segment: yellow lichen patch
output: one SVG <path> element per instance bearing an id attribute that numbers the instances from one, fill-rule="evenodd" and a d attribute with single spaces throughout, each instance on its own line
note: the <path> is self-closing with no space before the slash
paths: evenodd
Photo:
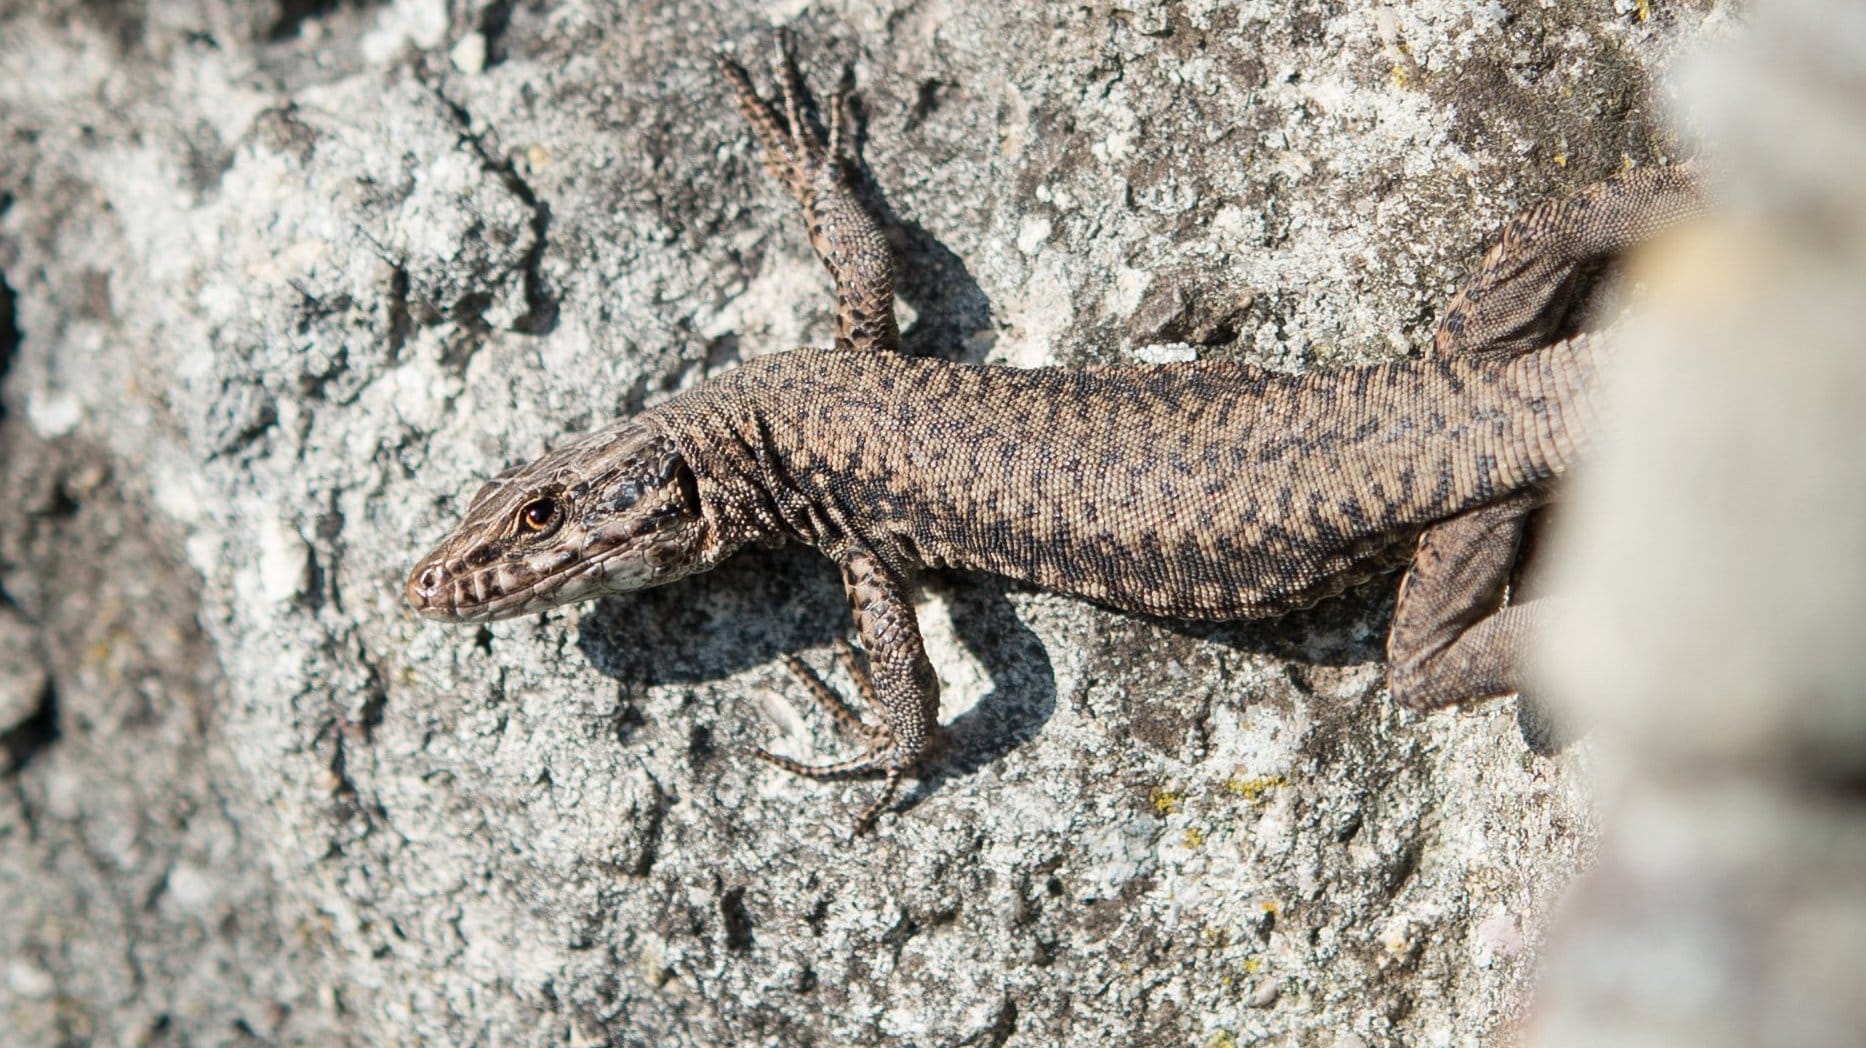
<path id="1" fill-rule="evenodd" d="M 1253 975 L 1257 974 L 1263 970 L 1264 964 L 1261 958 L 1257 957 L 1249 957 L 1244 960 L 1240 966 L 1243 973 L 1247 975 Z"/>
<path id="2" fill-rule="evenodd" d="M 1635 10 L 1636 20 L 1640 22 L 1646 21 L 1650 18 L 1651 12 L 1650 0 L 1638 0 Z"/>
<path id="3" fill-rule="evenodd" d="M 1156 787 L 1151 790 L 1149 800 L 1155 814 L 1162 817 L 1177 812 L 1185 796 L 1184 790 L 1173 790 L 1163 787 Z"/>
<path id="4" fill-rule="evenodd" d="M 1217 1031 L 1205 1043 L 1204 1048 L 1237 1048 L 1238 1043 L 1234 1035 L 1227 1031 Z"/>
<path id="5" fill-rule="evenodd" d="M 1408 43 L 1402 35 L 1398 21 L 1391 13 L 1382 9 L 1376 14 L 1375 21 L 1377 31 L 1387 55 L 1392 60 L 1391 81 L 1396 88 L 1405 89 L 1425 84 L 1429 78 L 1417 61 Z"/>
<path id="6" fill-rule="evenodd" d="M 1258 776 L 1248 776 L 1234 775 L 1226 780 L 1223 787 L 1226 792 L 1253 803 L 1257 802 L 1270 790 L 1288 785 L 1287 779 L 1281 775 Z"/>
<path id="7" fill-rule="evenodd" d="M 1206 842 L 1206 834 L 1203 830 L 1196 827 L 1187 827 L 1183 835 L 1183 844 L 1189 849 L 1198 849 Z"/>

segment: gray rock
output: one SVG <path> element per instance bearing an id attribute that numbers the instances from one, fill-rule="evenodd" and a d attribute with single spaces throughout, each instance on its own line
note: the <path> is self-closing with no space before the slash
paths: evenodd
<path id="1" fill-rule="evenodd" d="M 1526 747 L 1513 702 L 1421 719 L 1385 702 L 1379 657 L 1390 597 L 1376 590 L 1279 624 L 1218 628 L 1151 623 L 972 577 L 932 578 L 922 610 L 953 727 L 953 750 L 870 841 L 840 840 L 872 786 L 804 783 L 732 753 L 750 743 L 807 756 L 836 742 L 776 660 L 788 650 L 827 670 L 846 617 L 827 564 L 803 552 L 744 556 L 715 574 L 634 598 L 473 631 L 420 624 L 401 607 L 401 574 L 491 471 L 755 355 L 827 337 L 830 295 L 785 198 L 765 177 L 711 62 L 716 46 L 762 52 L 771 27 L 735 5 L 275 4 L 82 5 L 41 0 L 0 15 L 1 266 L 17 307 L 5 392 L 4 587 L 44 667 L 0 809 L 1 1015 L 30 1042 L 148 1038 L 642 1044 L 1481 1043 L 1518 1014 L 1553 900 L 1592 850 L 1586 744 L 1542 756 Z M 898 234 L 913 349 L 1021 365 L 1125 360 L 1152 342 L 1289 369 L 1388 358 L 1415 348 L 1499 221 L 1520 206 L 1671 149 L 1652 119 L 1647 77 L 1704 16 L 1665 4 L 1652 19 L 1591 4 L 1393 9 L 1259 2 L 988 11 L 983 5 L 853 5 L 794 18 L 817 86 L 853 70 L 873 185 Z"/>

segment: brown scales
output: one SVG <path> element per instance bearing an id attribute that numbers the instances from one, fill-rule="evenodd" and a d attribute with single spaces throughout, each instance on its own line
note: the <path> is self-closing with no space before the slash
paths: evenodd
<path id="1" fill-rule="evenodd" d="M 1517 217 L 1450 305 L 1427 359 L 1293 376 L 1227 363 L 1022 370 L 909 358 L 900 353 L 887 242 L 850 191 L 841 161 L 842 96 L 835 97 L 826 137 L 804 115 L 804 86 L 784 40 L 776 61 L 782 108 L 760 98 L 742 67 L 722 58 L 721 67 L 762 144 L 767 168 L 796 198 L 837 291 L 836 347 L 763 356 L 639 416 L 565 446 L 483 487 L 461 524 L 411 572 L 407 597 L 425 616 L 477 622 L 659 583 L 711 567 L 748 542 L 805 541 L 839 563 L 867 666 L 848 662 L 878 723 L 868 725 L 790 658 L 811 693 L 865 748 L 850 760 L 819 767 L 756 751 L 784 769 L 817 777 L 881 774 L 885 788 L 856 824 L 865 829 L 928 750 L 937 726 L 938 682 L 924 651 L 910 595 L 914 574 L 931 565 L 988 571 L 1140 613 L 1192 619 L 1249 619 L 1305 606 L 1396 565 L 1407 563 L 1389 639 L 1390 689 L 1399 702 L 1424 708 L 1520 690 L 1520 659 L 1540 613 L 1538 603 L 1502 606 L 1523 526 L 1591 429 L 1589 394 L 1609 336 L 1576 334 L 1573 316 L 1595 265 L 1700 208 L 1694 181 L 1679 168 L 1636 170 Z"/>

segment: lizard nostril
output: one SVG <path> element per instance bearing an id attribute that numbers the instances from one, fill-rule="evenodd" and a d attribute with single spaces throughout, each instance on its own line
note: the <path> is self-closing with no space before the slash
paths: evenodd
<path id="1" fill-rule="evenodd" d="M 445 580 L 445 573 L 439 565 L 432 565 L 419 573 L 416 578 L 414 590 L 416 594 L 425 597 L 432 596 L 443 584 Z"/>

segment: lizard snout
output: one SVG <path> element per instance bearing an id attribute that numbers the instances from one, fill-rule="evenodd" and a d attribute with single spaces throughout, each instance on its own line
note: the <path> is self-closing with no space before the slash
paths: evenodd
<path id="1" fill-rule="evenodd" d="M 449 619 L 453 617 L 446 599 L 451 593 L 452 574 L 441 563 L 431 562 L 418 565 L 408 578 L 405 588 L 405 599 L 412 608 L 425 617 L 440 619 Z"/>

